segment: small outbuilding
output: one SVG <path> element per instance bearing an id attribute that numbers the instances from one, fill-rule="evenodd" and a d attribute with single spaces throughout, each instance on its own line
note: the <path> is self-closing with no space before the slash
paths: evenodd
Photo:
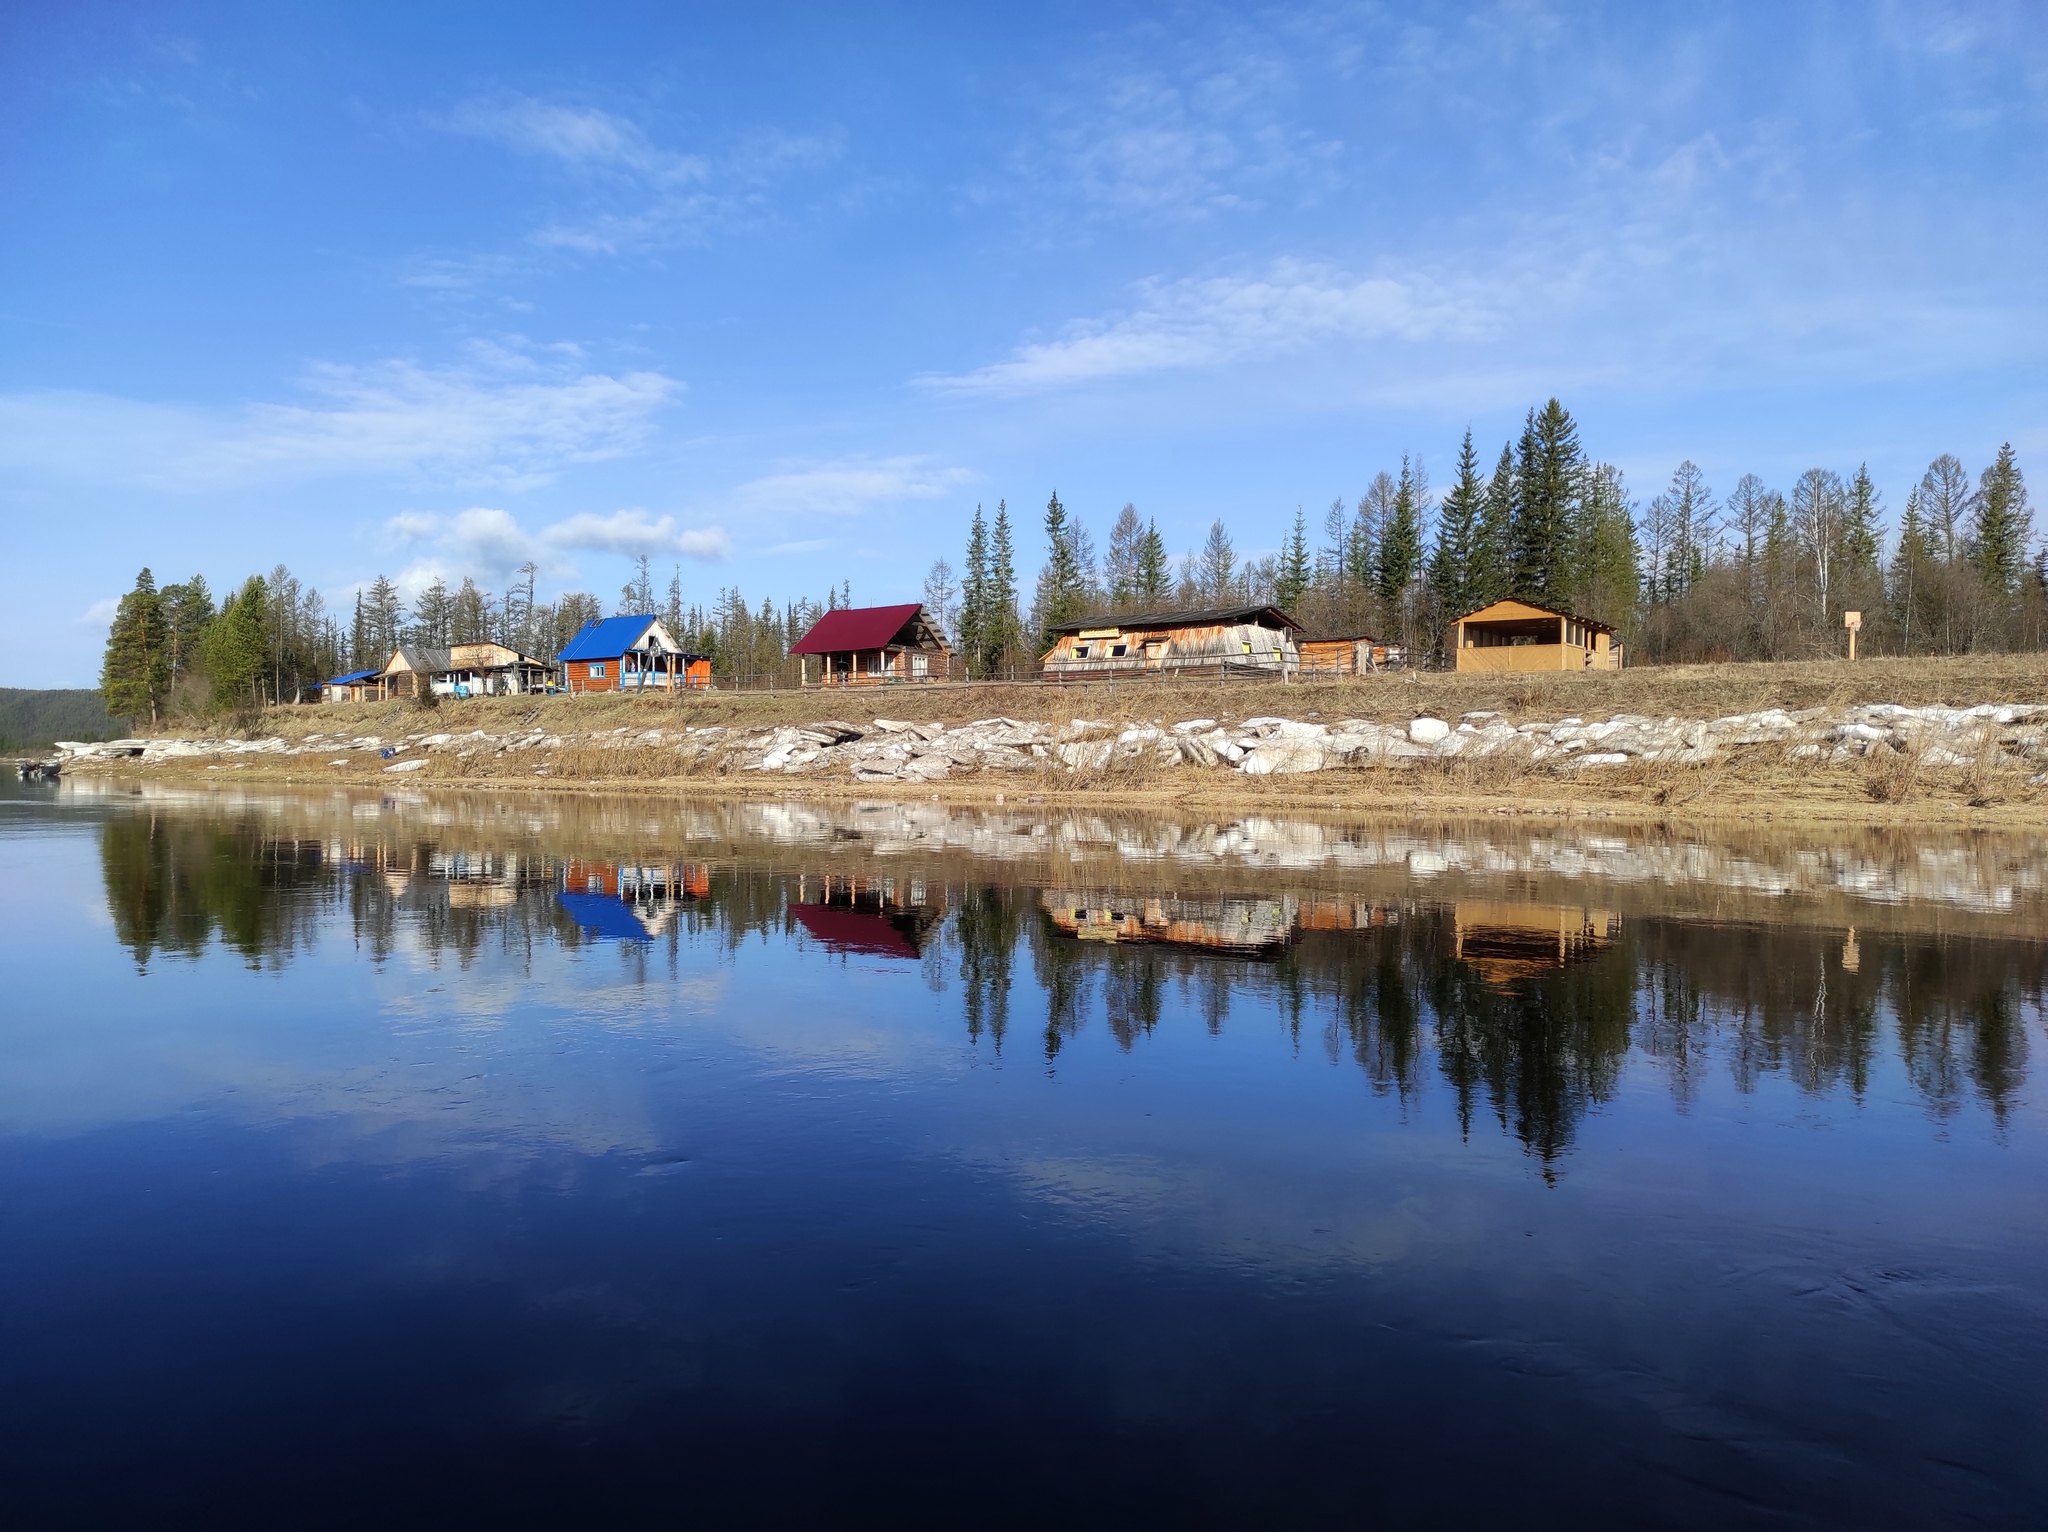
<path id="1" fill-rule="evenodd" d="M 1057 640 L 1041 661 L 1043 679 L 1059 681 L 1117 678 L 1155 673 L 1214 670 L 1235 674 L 1262 673 L 1290 677 L 1299 666 L 1296 636 L 1304 631 L 1301 624 L 1274 605 L 1253 605 L 1227 608 L 1173 610 L 1084 618 L 1052 628 Z"/>
<path id="2" fill-rule="evenodd" d="M 1362 632 L 1328 632 L 1302 635 L 1298 638 L 1299 672 L 1302 677 L 1324 679 L 1376 672 L 1389 666 L 1399 651 L 1392 650 L 1374 635 Z"/>
<path id="3" fill-rule="evenodd" d="M 378 700 L 382 695 L 382 672 L 371 668 L 338 676 L 322 684 L 320 688 L 322 701 L 329 703 L 364 702 Z"/>
<path id="4" fill-rule="evenodd" d="M 711 682 L 710 656 L 684 651 L 656 615 L 640 614 L 598 619 L 586 624 L 558 656 L 563 684 L 570 692 L 709 689 Z"/>
<path id="5" fill-rule="evenodd" d="M 788 651 L 803 664 L 801 685 L 812 685 L 809 656 L 820 658 L 819 685 L 879 685 L 944 680 L 951 677 L 951 653 L 944 636 L 919 603 L 863 608 L 839 608 L 826 612 Z"/>
<path id="6" fill-rule="evenodd" d="M 1623 646 L 1613 641 L 1614 627 L 1596 620 L 1517 599 L 1506 599 L 1463 616 L 1453 626 L 1456 671 L 1481 673 L 1616 670 L 1623 668 Z"/>

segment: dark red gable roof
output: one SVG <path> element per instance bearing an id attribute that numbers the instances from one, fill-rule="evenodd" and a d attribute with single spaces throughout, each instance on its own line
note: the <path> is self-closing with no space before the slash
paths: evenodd
<path id="1" fill-rule="evenodd" d="M 889 644 L 920 609 L 919 603 L 864 608 L 843 608 L 826 612 L 790 650 L 790 654 L 819 654 L 880 649 Z"/>

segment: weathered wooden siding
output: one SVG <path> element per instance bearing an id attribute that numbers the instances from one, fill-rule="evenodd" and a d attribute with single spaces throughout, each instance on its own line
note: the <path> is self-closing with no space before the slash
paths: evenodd
<path id="1" fill-rule="evenodd" d="M 1291 671 L 1299 659 L 1289 634 L 1254 624 L 1216 625 L 1162 629 L 1133 628 L 1112 630 L 1107 622 L 1103 628 L 1061 635 L 1041 661 L 1042 672 L 1049 680 L 1240 664 Z"/>

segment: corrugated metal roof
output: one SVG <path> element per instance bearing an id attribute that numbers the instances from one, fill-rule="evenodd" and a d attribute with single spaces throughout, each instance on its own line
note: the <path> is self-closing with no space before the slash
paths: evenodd
<path id="1" fill-rule="evenodd" d="M 1279 626 L 1300 631 L 1303 625 L 1274 605 L 1249 605 L 1226 608 L 1170 610 L 1124 614 L 1105 614 L 1087 617 L 1054 626 L 1050 631 L 1058 633 L 1077 633 L 1083 630 L 1114 627 L 1126 631 L 1147 629 L 1238 624 L 1264 617 L 1276 620 L 1261 626 Z"/>
<path id="2" fill-rule="evenodd" d="M 557 657 L 558 662 L 612 659 L 621 656 L 637 644 L 657 618 L 652 614 L 639 615 L 622 615 L 591 621 L 573 638 Z"/>
<path id="3" fill-rule="evenodd" d="M 423 646 L 400 645 L 396 655 L 402 656 L 412 673 L 427 675 L 444 674 L 451 669 L 449 649 Z"/>
<path id="4" fill-rule="evenodd" d="M 880 649 L 888 645 L 922 608 L 918 603 L 864 608 L 843 608 L 826 612 L 790 650 L 790 654 L 816 654 Z"/>

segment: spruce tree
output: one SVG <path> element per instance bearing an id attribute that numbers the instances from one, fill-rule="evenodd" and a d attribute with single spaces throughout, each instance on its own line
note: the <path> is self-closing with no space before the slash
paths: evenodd
<path id="1" fill-rule="evenodd" d="M 1305 513 L 1298 505 L 1293 530 L 1284 543 L 1274 588 L 1274 599 L 1281 609 L 1293 616 L 1310 584 L 1312 571 L 1306 533 Z"/>
<path id="2" fill-rule="evenodd" d="M 360 589 L 355 593 L 350 642 L 350 672 L 357 672 L 367 669 L 369 665 L 368 656 L 370 646 L 365 614 L 363 593 Z"/>
<path id="3" fill-rule="evenodd" d="M 1513 593 L 1514 546 L 1513 527 L 1516 490 L 1515 458 L 1512 444 L 1504 444 L 1485 492 L 1476 540 L 1469 597 L 1472 609 L 1481 609 Z"/>
<path id="4" fill-rule="evenodd" d="M 1391 625 L 1401 614 L 1405 592 L 1421 566 L 1423 540 L 1421 500 L 1426 496 L 1426 480 L 1419 462 L 1412 463 L 1404 453 L 1400 474 L 1380 532 L 1373 568 L 1373 584 L 1383 614 Z"/>
<path id="5" fill-rule="evenodd" d="M 1055 639 L 1054 628 L 1082 615 L 1086 600 L 1086 581 L 1076 550 L 1076 540 L 1067 513 L 1055 490 L 1047 503 L 1044 524 L 1047 546 L 1046 562 L 1041 571 L 1035 604 L 1039 621 L 1039 645 L 1041 652 L 1051 647 Z"/>
<path id="6" fill-rule="evenodd" d="M 250 576 L 241 589 L 224 601 L 219 616 L 208 628 L 205 644 L 205 664 L 217 705 L 230 709 L 262 702 L 260 683 L 268 668 L 266 615 L 270 599 L 266 583 L 260 576 Z"/>
<path id="7" fill-rule="evenodd" d="M 964 559 L 965 567 L 962 579 L 958 639 L 959 649 L 967 674 L 973 678 L 985 677 L 988 645 L 990 586 L 988 535 L 981 504 L 977 504 L 972 521 Z"/>
<path id="8" fill-rule="evenodd" d="M 988 674 L 997 674 L 1006 657 L 1019 641 L 1018 600 L 1012 533 L 1005 500 L 999 500 L 998 510 L 991 529 L 990 569 L 984 638 L 989 658 Z"/>
<path id="9" fill-rule="evenodd" d="M 168 686 L 169 666 L 162 607 L 151 569 L 143 568 L 132 590 L 119 601 L 104 652 L 100 688 L 108 713 L 134 722 L 146 718 L 153 726 L 158 720 L 159 706 Z"/>
<path id="10" fill-rule="evenodd" d="M 1842 552 L 1845 569 L 1854 572 L 1873 570 L 1877 567 L 1881 545 L 1882 496 L 1870 478 L 1866 464 L 1860 466 L 1848 489 L 1842 535 Z"/>
<path id="11" fill-rule="evenodd" d="M 1436 543 L 1429 562 L 1429 579 L 1443 620 L 1451 621 L 1473 610 L 1474 564 L 1481 531 L 1485 489 L 1479 476 L 1472 432 L 1468 429 L 1461 444 L 1456 477 L 1439 510 Z"/>
<path id="12" fill-rule="evenodd" d="M 189 675 L 197 673 L 203 664 L 202 649 L 205 631 L 216 615 L 210 591 L 202 575 L 195 574 L 188 581 L 163 587 L 160 593 L 169 670 L 168 688 L 174 690 Z"/>
<path id="13" fill-rule="evenodd" d="M 1903 654 L 1912 654 L 1928 634 L 1922 617 L 1934 565 L 1921 509 L 1918 487 L 1910 492 L 1901 521 L 1898 539 L 1887 582 L 1891 615 Z"/>
<path id="14" fill-rule="evenodd" d="M 1985 588 L 2008 605 L 2017 593 L 2031 535 L 2032 523 L 2025 484 L 2010 442 L 2001 446 L 1994 464 L 1983 472 L 1973 508 L 1970 551 Z"/>
<path id="15" fill-rule="evenodd" d="M 1149 521 L 1140 544 L 1138 563 L 1137 594 L 1143 603 L 1155 608 L 1168 599 L 1172 580 L 1169 554 L 1155 521 Z"/>
<path id="16" fill-rule="evenodd" d="M 1516 467 L 1516 492 L 1512 533 L 1515 595 L 1539 604 L 1558 608 L 1568 599 L 1570 572 L 1568 565 L 1572 524 L 1585 470 L 1574 421 L 1554 397 L 1539 411 L 1531 409 L 1526 421 Z"/>

